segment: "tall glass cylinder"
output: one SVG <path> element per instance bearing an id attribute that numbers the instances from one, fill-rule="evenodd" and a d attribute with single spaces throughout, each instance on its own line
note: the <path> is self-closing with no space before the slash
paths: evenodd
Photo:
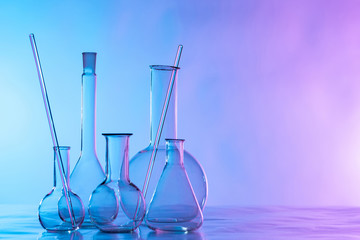
<path id="1" fill-rule="evenodd" d="M 72 206 L 69 206 L 64 194 L 64 190 L 61 181 L 61 177 L 57 165 L 56 152 L 58 149 L 54 146 L 54 186 L 50 192 L 43 198 L 40 204 L 38 213 L 40 222 L 42 226 L 46 229 L 51 232 L 64 231 L 69 231 L 76 230 L 83 222 L 85 213 L 84 212 L 84 207 L 79 197 L 70 190 L 70 186 L 67 186 L 69 194 L 70 199 L 69 204 Z M 64 173 L 67 180 L 65 184 L 69 184 L 69 153 L 70 147 L 61 146 L 59 147 L 60 155 L 64 165 Z M 75 225 L 73 221 L 73 220 L 75 220 Z M 71 214 L 68 212 L 71 211 Z"/>
<path id="2" fill-rule="evenodd" d="M 130 161 L 130 169 L 131 181 L 141 188 L 142 190 L 151 155 L 154 147 L 156 135 L 170 80 L 173 72 L 175 75 L 175 81 L 164 124 L 152 173 L 146 197 L 145 198 L 147 205 L 150 201 L 151 197 L 160 178 L 165 162 L 165 138 L 177 139 L 177 75 L 179 68 L 171 66 L 159 65 L 150 65 L 151 72 L 150 109 L 150 145 L 136 154 Z M 195 195 L 200 207 L 204 208 L 207 198 L 208 188 L 206 175 L 201 165 L 190 153 L 185 150 L 184 153 L 184 165 L 193 188 Z"/>
<path id="3" fill-rule="evenodd" d="M 103 134 L 106 139 L 106 180 L 94 190 L 91 196 L 89 206 L 89 213 L 92 220 L 101 231 L 108 232 L 127 232 L 132 231 L 140 225 L 145 215 L 145 201 L 141 192 L 129 179 L 129 160 L 128 156 L 129 146 L 129 138 L 132 134 Z"/>
<path id="4" fill-rule="evenodd" d="M 88 214 L 88 210 L 89 199 L 92 192 L 105 178 L 104 172 L 98 160 L 95 147 L 95 139 L 96 107 L 96 86 L 97 78 L 95 73 L 96 59 L 96 53 L 90 52 L 83 52 L 82 95 L 82 106 L 81 108 L 82 112 L 81 116 L 82 120 L 81 131 L 81 152 L 80 157 L 75 166 L 70 178 L 70 183 L 73 191 L 79 195 L 85 207 L 86 211 L 85 219 L 82 227 L 87 228 L 95 227 L 91 221 Z"/>

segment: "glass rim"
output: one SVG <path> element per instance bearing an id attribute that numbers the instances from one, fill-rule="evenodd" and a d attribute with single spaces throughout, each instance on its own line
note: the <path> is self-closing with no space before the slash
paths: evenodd
<path id="1" fill-rule="evenodd" d="M 165 138 L 165 141 L 179 141 L 183 142 L 186 140 L 184 139 L 177 139 L 169 138 Z"/>
<path id="2" fill-rule="evenodd" d="M 161 70 L 168 71 L 172 71 L 176 69 L 177 70 L 181 68 L 179 67 L 178 67 L 167 65 L 149 65 L 150 69 Z"/>
<path id="3" fill-rule="evenodd" d="M 83 55 L 88 54 L 95 54 L 96 56 L 97 52 L 82 52 Z"/>
<path id="4" fill-rule="evenodd" d="M 103 136 L 129 136 L 133 135 L 133 133 L 102 133 Z"/>
<path id="5" fill-rule="evenodd" d="M 53 148 L 55 151 L 58 147 L 60 150 L 67 150 L 71 148 L 70 146 L 53 146 Z"/>

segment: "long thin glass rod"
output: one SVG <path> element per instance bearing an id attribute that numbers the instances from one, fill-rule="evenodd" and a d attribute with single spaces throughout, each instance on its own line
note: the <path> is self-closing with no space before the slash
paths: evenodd
<path id="1" fill-rule="evenodd" d="M 57 150 L 56 152 L 56 156 L 59 170 L 64 191 L 65 198 L 66 200 L 70 218 L 73 227 L 77 227 L 76 224 L 70 196 L 67 179 L 66 178 L 64 166 L 61 156 L 58 140 L 55 129 L 54 121 L 52 115 L 49 101 L 45 83 L 41 66 L 38 52 L 35 40 L 34 34 L 30 34 L 29 36 L 32 49 L 39 79 L 41 91 L 42 91 L 42 95 L 45 108 L 48 122 L 51 134 L 53 145 Z"/>
<path id="2" fill-rule="evenodd" d="M 145 180 L 142 191 L 145 199 L 147 192 L 153 168 L 157 153 L 158 147 L 160 140 L 165 120 L 170 100 L 176 76 L 176 72 L 177 72 L 180 60 L 183 47 L 182 45 L 179 45 L 177 51 L 176 58 L 175 56 L 174 68 L 172 71 L 172 73 L 166 95 L 164 104 L 163 106 L 161 115 L 159 125 L 156 132 L 155 141 L 150 159 L 146 176 L 145 175 Z"/>

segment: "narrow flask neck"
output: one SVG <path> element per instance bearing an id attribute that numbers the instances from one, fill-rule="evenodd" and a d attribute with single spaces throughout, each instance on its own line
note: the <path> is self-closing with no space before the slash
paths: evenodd
<path id="1" fill-rule="evenodd" d="M 170 138 L 175 139 L 177 136 L 177 75 L 178 69 L 170 66 L 150 65 L 151 71 L 151 80 L 150 103 L 151 101 L 150 110 L 151 119 L 150 140 L 151 145 L 155 144 L 155 141 L 161 117 L 170 81 L 174 76 L 174 83 L 163 127 L 159 143 L 159 146 L 165 146 L 165 138 Z"/>
<path id="2" fill-rule="evenodd" d="M 120 180 L 125 181 L 129 181 L 129 137 L 132 134 L 103 134 L 106 139 L 106 181 L 116 181 Z"/>
<path id="3" fill-rule="evenodd" d="M 82 116 L 81 139 L 81 149 L 82 155 L 86 155 L 90 154 L 92 155 L 96 155 L 95 144 L 95 137 L 96 131 L 95 133 L 96 115 L 95 107 L 96 99 L 96 75 L 92 74 L 84 73 L 82 76 Z"/>
<path id="4" fill-rule="evenodd" d="M 166 164 L 169 165 L 179 165 L 183 166 L 184 146 L 184 140 L 180 139 L 166 139 Z"/>
<path id="5" fill-rule="evenodd" d="M 54 187 L 57 188 L 57 187 L 61 188 L 63 187 L 62 182 L 62 176 L 60 172 L 59 165 L 57 159 L 57 155 L 58 155 L 62 162 L 63 167 L 60 164 L 60 168 L 64 168 L 63 169 L 65 176 L 67 186 L 69 187 L 69 155 L 70 147 L 66 147 L 60 146 L 58 151 L 57 147 L 54 147 Z M 57 154 L 61 153 L 60 154 L 60 155 Z"/>
<path id="6" fill-rule="evenodd" d="M 83 63 L 82 86 L 82 95 L 81 116 L 82 120 L 81 131 L 81 156 L 91 155 L 96 156 L 95 144 L 95 136 L 96 110 L 96 84 L 97 80 L 95 72 L 96 66 L 96 52 L 85 52 L 82 54 L 83 58 Z"/>

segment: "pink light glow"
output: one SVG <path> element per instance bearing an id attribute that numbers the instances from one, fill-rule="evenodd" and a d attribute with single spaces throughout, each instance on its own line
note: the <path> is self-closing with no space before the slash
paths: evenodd
<path id="1" fill-rule="evenodd" d="M 186 147 L 203 165 L 209 180 L 209 205 L 358 205 L 360 201 L 360 94 L 360 13 L 360 2 L 355 0 L 337 1 L 281 1 L 275 0 L 235 1 L 192 1 L 172 2 L 157 0 L 156 3 L 128 4 L 112 1 L 108 5 L 102 4 L 64 3 L 53 5 L 41 1 L 36 5 L 24 3 L 18 6 L 5 1 L 0 3 L 0 21 L 6 23 L 0 26 L 3 48 L 1 62 L 3 89 L 11 89 L 12 93 L 0 97 L 4 104 L 1 125 L 12 123 L 1 136 L 1 142 L 7 144 L 0 153 L 4 162 L 3 169 L 17 169 L 17 178 L 13 181 L 19 193 L 4 196 L 0 201 L 5 203 L 26 201 L 37 202 L 49 188 L 51 181 L 51 166 L 52 154 L 50 140 L 43 125 L 45 121 L 31 51 L 27 37 L 30 32 L 34 32 L 41 48 L 44 73 L 49 81 L 48 88 L 61 143 L 72 147 L 71 167 L 77 159 L 80 147 L 80 95 L 81 51 L 98 51 L 97 153 L 103 165 L 105 144 L 101 139 L 101 132 L 135 132 L 129 151 L 131 156 L 149 143 L 149 95 L 150 79 L 148 64 L 172 64 L 174 51 L 179 43 L 184 45 L 178 81 L 178 137 L 186 139 Z M 0 173 L 0 182 L 4 183 L 15 174 L 2 169 Z M 8 106 L 14 97 L 27 103 Z M 32 188 L 22 184 L 32 178 Z M 18 121 L 27 112 L 31 116 Z M 16 136 L 9 133 L 10 129 L 15 129 Z M 22 139 L 32 139 L 24 145 Z M 28 195 L 28 199 L 21 198 L 22 194 Z M 4 191 L 14 187 L 4 186 Z"/>

